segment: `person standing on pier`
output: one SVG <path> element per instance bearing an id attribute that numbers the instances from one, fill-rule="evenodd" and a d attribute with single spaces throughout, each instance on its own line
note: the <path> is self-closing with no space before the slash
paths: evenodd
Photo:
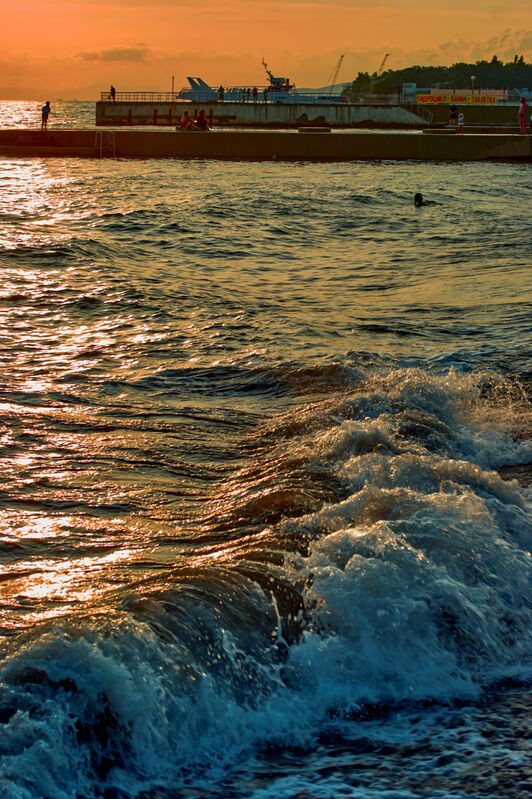
<path id="1" fill-rule="evenodd" d="M 116 90 L 114 86 L 112 84 L 110 87 L 110 99 L 113 101 L 115 101 L 116 97 Z"/>
<path id="2" fill-rule="evenodd" d="M 41 131 L 46 131 L 48 122 L 49 115 L 51 112 L 51 105 L 48 99 L 45 104 L 41 110 Z"/>
<path id="3" fill-rule="evenodd" d="M 525 97 L 520 97 L 520 103 L 518 112 L 518 116 L 520 128 L 520 135 L 526 135 L 527 122 L 528 118 L 529 108 L 527 103 Z"/>
<path id="4" fill-rule="evenodd" d="M 456 127 L 457 123 L 458 111 L 457 107 L 455 103 L 452 103 L 449 110 L 449 125 L 452 127 Z"/>
<path id="5" fill-rule="evenodd" d="M 256 86 L 254 86 L 252 92 L 253 98 L 253 102 L 256 103 L 258 98 L 258 90 Z"/>

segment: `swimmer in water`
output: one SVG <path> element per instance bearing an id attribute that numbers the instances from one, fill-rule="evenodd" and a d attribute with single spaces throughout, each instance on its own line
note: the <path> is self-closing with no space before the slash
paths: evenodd
<path id="1" fill-rule="evenodd" d="M 421 193 L 416 193 L 414 196 L 414 203 L 415 207 L 440 205 L 437 201 L 429 200 L 425 200 Z"/>

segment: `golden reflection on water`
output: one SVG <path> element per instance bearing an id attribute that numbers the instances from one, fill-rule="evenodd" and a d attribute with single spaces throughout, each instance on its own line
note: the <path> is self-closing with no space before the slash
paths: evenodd
<path id="1" fill-rule="evenodd" d="M 53 380 L 51 379 L 46 380 L 41 378 L 39 379 L 28 378 L 21 384 L 21 388 L 23 391 L 32 393 L 45 392 L 51 388 L 53 384 Z"/>
<path id="2" fill-rule="evenodd" d="M 0 101 L 0 126 L 6 128 L 14 128 L 40 131 L 42 101 L 21 100 L 17 101 Z M 64 127 L 69 128 L 90 128 L 95 126 L 94 101 L 74 101 L 52 100 L 53 118 L 53 129 Z"/>
<path id="3" fill-rule="evenodd" d="M 5 226 L 0 224 L 0 248 L 8 251 L 23 247 L 40 246 L 44 251 L 69 239 L 69 228 L 73 222 L 84 219 L 90 213 L 84 207 L 82 194 L 86 195 L 86 190 L 77 190 L 76 169 L 65 165 L 54 165 L 43 159 L 0 159 L 0 216 L 15 223 Z"/>
<path id="4" fill-rule="evenodd" d="M 122 563 L 130 565 L 135 553 L 132 548 L 125 548 L 102 555 L 61 560 L 34 560 L 20 561 L 14 566 L 5 567 L 0 584 L 0 604 L 13 612 L 13 629 L 20 627 L 20 613 L 24 614 L 24 623 L 29 625 L 63 615 L 74 605 L 81 603 L 88 605 L 102 600 L 104 595 L 128 580 L 114 573 L 114 567 Z M 57 533 L 57 523 L 50 519 L 32 521 L 32 538 L 49 538 Z M 9 628 L 9 620 L 5 619 L 4 624 Z"/>
<path id="5" fill-rule="evenodd" d="M 17 532 L 17 536 L 22 539 L 29 538 L 33 539 L 54 538 L 62 534 L 63 530 L 62 520 L 66 524 L 70 523 L 70 518 L 63 520 L 55 518 L 45 517 L 38 517 L 32 514 L 31 519 L 31 523 L 26 525 L 21 526 Z"/>
<path id="6" fill-rule="evenodd" d="M 34 463 L 36 459 L 33 456 L 23 455 L 13 457 L 11 461 L 15 466 L 27 466 Z"/>

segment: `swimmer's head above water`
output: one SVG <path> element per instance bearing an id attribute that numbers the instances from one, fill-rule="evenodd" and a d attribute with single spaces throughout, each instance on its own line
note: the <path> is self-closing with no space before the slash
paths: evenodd
<path id="1" fill-rule="evenodd" d="M 416 207 L 420 207 L 423 203 L 423 195 L 420 193 L 416 193 L 414 197 L 414 203 Z"/>

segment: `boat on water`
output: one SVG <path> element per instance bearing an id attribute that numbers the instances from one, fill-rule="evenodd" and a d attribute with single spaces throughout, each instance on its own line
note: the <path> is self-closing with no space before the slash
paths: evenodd
<path id="1" fill-rule="evenodd" d="M 299 92 L 289 78 L 274 76 L 263 59 L 262 63 L 268 76 L 268 84 L 264 86 L 212 87 L 199 77 L 187 77 L 190 87 L 181 90 L 178 95 L 179 99 L 200 103 L 211 102 L 255 102 L 281 104 L 297 104 L 328 105 L 349 102 L 345 95 L 320 92 Z"/>

